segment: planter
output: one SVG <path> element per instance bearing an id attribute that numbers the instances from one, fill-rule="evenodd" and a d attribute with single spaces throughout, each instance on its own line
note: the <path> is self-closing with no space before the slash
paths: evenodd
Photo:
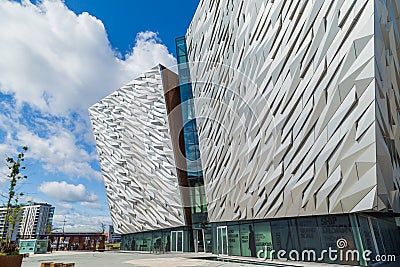
<path id="1" fill-rule="evenodd" d="M 21 267 L 22 265 L 22 263 L 23 255 L 9 255 L 5 256 L 0 256 L 0 266 L 15 267 Z"/>

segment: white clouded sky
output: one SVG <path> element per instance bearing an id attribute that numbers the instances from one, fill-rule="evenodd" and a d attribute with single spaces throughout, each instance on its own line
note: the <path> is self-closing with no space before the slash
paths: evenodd
<path id="1" fill-rule="evenodd" d="M 3 92 L 15 94 L 17 103 L 26 102 L 45 112 L 64 115 L 72 111 L 85 111 L 91 105 L 148 69 L 160 63 L 170 66 L 174 64 L 175 60 L 164 45 L 158 43 L 156 34 L 151 32 L 138 33 L 136 43 L 130 54 L 126 55 L 126 61 L 118 58 L 110 46 L 104 26 L 101 21 L 87 13 L 77 15 L 71 11 L 60 1 L 50 1 L 46 0 L 38 6 L 30 4 L 22 5 L 16 2 L 0 1 L 0 74 L 1 88 Z"/>
<path id="2" fill-rule="evenodd" d="M 61 214 L 70 214 L 76 216 L 76 225 L 97 224 L 103 219 L 109 221 L 109 214 L 96 156 L 87 110 L 90 106 L 137 76 L 159 63 L 168 66 L 174 65 L 176 61 L 154 32 L 142 32 L 137 34 L 135 43 L 131 51 L 126 55 L 117 55 L 110 45 L 105 27 L 101 21 L 87 13 L 77 14 L 68 9 L 61 0 L 45 0 L 37 5 L 0 0 L 0 102 L 2 106 L 0 113 L 0 159 L 16 153 L 16 147 L 20 145 L 28 145 L 30 149 L 27 154 L 31 169 L 27 183 L 23 188 L 36 198 L 43 199 L 56 206 L 55 222 L 60 223 Z M 87 213 L 96 216 L 97 220 L 84 220 Z M 0 166 L 1 175 L 7 171 Z"/>
<path id="3" fill-rule="evenodd" d="M 90 203 L 94 202 L 98 200 L 98 196 L 93 193 L 89 193 L 86 188 L 83 184 L 73 185 L 75 184 L 70 184 L 65 181 L 60 182 L 53 181 L 51 182 L 45 182 L 40 185 L 38 189 L 41 192 L 54 199 L 66 202 L 86 202 Z"/>

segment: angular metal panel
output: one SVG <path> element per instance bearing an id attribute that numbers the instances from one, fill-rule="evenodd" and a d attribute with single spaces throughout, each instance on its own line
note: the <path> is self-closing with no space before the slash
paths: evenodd
<path id="1" fill-rule="evenodd" d="M 175 165 L 161 75 L 159 66 L 150 70 L 94 105 L 89 110 L 94 134 L 111 213 L 113 224 L 117 233 L 124 234 L 176 227 L 184 225 L 184 217 Z"/>
<path id="2" fill-rule="evenodd" d="M 326 0 L 308 1 L 272 1 L 228 0 L 214 1 L 202 0 L 187 33 L 187 38 L 200 141 L 210 222 L 224 221 L 371 211 L 399 211 L 399 104 L 399 8 L 396 1 L 330 1 Z"/>
<path id="3" fill-rule="evenodd" d="M 384 205 L 378 205 L 378 210 L 400 212 L 400 196 L 399 192 L 400 188 L 400 114 L 400 35 L 399 31 L 400 25 L 400 5 L 399 1 L 381 0 L 377 0 L 375 6 L 375 48 L 376 54 L 375 67 L 376 77 L 375 81 L 376 87 L 376 116 L 377 128 L 376 126 L 378 148 L 377 153 L 377 167 L 378 185 L 377 192 L 379 199 L 378 203 L 383 203 Z"/>

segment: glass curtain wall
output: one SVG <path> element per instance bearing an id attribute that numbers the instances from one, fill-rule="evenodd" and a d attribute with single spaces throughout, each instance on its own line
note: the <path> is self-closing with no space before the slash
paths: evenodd
<path id="1" fill-rule="evenodd" d="M 372 216 L 361 214 L 355 215 L 334 215 L 278 219 L 246 221 L 212 223 L 212 232 L 214 241 L 213 254 L 223 254 L 227 253 L 232 256 L 258 257 L 269 259 L 276 258 L 279 250 L 283 250 L 287 253 L 283 256 L 287 258 L 292 250 L 291 257 L 302 259 L 306 261 L 369 266 L 374 262 L 363 262 L 361 258 L 341 257 L 340 255 L 351 255 L 352 251 L 358 250 L 361 255 L 367 249 L 372 251 L 371 259 L 378 254 L 385 255 L 399 255 L 398 244 L 400 244 L 400 231 L 394 218 L 389 216 Z M 338 251 L 336 260 L 329 258 L 327 253 L 322 252 L 330 248 Z M 342 240 L 347 244 L 342 248 L 338 249 L 338 240 Z M 222 243 L 224 235 L 223 229 L 227 229 L 227 243 Z M 309 251 L 315 252 L 315 259 L 313 254 L 305 254 L 304 259 L 301 253 Z"/>
<path id="2" fill-rule="evenodd" d="M 147 232 L 122 235 L 121 240 L 121 250 L 132 251 L 138 251 L 161 252 L 190 252 L 191 250 L 190 242 L 191 234 L 190 228 L 186 227 L 179 227 L 181 228 L 167 229 Z"/>
<path id="3" fill-rule="evenodd" d="M 184 137 L 185 151 L 186 156 L 188 183 L 189 187 L 190 201 L 192 217 L 192 225 L 194 229 L 205 229 L 205 225 L 207 222 L 207 209 L 201 160 L 200 156 L 199 141 L 196 122 L 193 96 L 187 52 L 186 41 L 185 37 L 176 38 L 176 44 L 180 90 L 180 91 L 183 125 L 182 133 Z"/>

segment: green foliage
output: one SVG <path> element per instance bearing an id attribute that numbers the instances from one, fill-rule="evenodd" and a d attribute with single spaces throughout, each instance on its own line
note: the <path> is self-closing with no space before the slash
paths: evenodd
<path id="1" fill-rule="evenodd" d="M 19 181 L 28 177 L 21 173 L 27 168 L 23 164 L 25 157 L 25 152 L 29 150 L 27 146 L 23 146 L 21 150 L 18 154 L 16 158 L 10 157 L 6 158 L 7 165 L 10 172 L 7 176 L 10 182 L 9 186 L 8 195 L 8 199 L 6 208 L 6 215 L 4 225 L 4 229 L 9 229 L 4 231 L 3 230 L 2 242 L 0 246 L 0 251 L 5 254 L 10 255 L 14 255 L 19 254 L 17 244 L 10 242 L 10 232 L 12 237 L 16 226 L 21 218 L 20 214 L 23 208 L 18 204 L 19 198 L 23 196 L 23 193 L 16 192 L 16 187 Z"/>
<path id="2" fill-rule="evenodd" d="M 6 255 L 19 255 L 19 252 L 17 244 L 15 243 L 7 242 L 9 243 L 3 242 L 1 245 L 1 254 Z"/>

